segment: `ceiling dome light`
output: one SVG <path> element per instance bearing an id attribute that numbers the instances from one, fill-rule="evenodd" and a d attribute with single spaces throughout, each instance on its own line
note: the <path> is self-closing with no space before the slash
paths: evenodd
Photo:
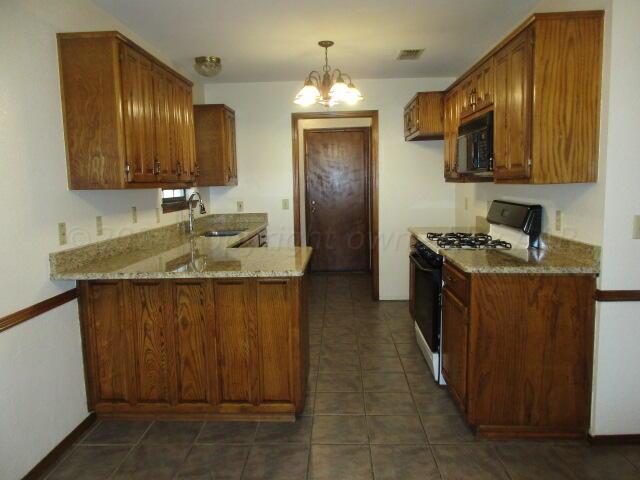
<path id="1" fill-rule="evenodd" d="M 305 80 L 303 87 L 294 99 L 294 103 L 303 106 L 309 106 L 317 103 L 326 107 L 330 107 L 345 103 L 353 105 L 362 100 L 363 97 L 359 90 L 355 87 L 349 75 L 337 69 L 332 70 L 328 63 L 328 48 L 335 44 L 331 41 L 321 41 L 317 44 L 325 50 L 325 63 L 322 69 L 322 73 L 315 71 L 311 71 Z M 345 82 L 344 77 L 348 79 L 348 84 Z"/>
<path id="2" fill-rule="evenodd" d="M 221 61 L 220 57 L 210 56 L 200 56 L 195 58 L 195 62 L 194 67 L 195 71 L 201 75 L 208 77 L 213 77 L 217 75 L 221 70 Z"/>

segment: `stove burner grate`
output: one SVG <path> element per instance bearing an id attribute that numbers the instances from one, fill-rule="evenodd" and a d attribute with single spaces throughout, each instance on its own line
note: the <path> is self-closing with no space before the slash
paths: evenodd
<path id="1" fill-rule="evenodd" d="M 427 233 L 427 239 L 436 242 L 438 247 L 446 249 L 454 249 L 458 248 L 469 249 L 509 249 L 513 246 L 508 242 L 492 238 L 490 235 L 482 233 L 462 233 L 458 232 L 436 233 Z"/>

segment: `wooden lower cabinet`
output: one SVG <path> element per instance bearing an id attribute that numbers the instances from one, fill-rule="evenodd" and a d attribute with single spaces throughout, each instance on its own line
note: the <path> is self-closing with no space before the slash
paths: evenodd
<path id="1" fill-rule="evenodd" d="M 546 436 L 561 437 L 586 436 L 589 427 L 595 311 L 595 277 L 591 275 L 533 275 L 469 274 L 469 300 L 463 300 L 447 283 L 446 274 L 443 298 L 442 368 L 449 390 L 469 423 L 482 436 Z"/>
<path id="2" fill-rule="evenodd" d="M 100 414 L 192 414 L 196 415 L 217 414 L 292 414 L 304 408 L 305 381 L 307 376 L 308 342 L 304 293 L 304 277 L 289 278 L 259 278 L 93 281 L 79 281 L 83 341 L 89 408 Z"/>

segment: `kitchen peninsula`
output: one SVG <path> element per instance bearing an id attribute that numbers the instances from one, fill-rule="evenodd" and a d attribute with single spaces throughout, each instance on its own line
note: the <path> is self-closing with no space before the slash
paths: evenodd
<path id="1" fill-rule="evenodd" d="M 311 253 L 311 248 L 258 247 L 266 237 L 267 217 L 263 214 L 209 215 L 197 219 L 193 235 L 185 234 L 182 223 L 50 254 L 52 280 L 77 280 L 89 408 L 100 415 L 119 416 L 250 417 L 291 418 L 304 407 L 305 383 L 308 371 L 308 344 L 305 290 L 305 272 Z M 222 236 L 205 236 L 205 232 L 222 232 Z"/>

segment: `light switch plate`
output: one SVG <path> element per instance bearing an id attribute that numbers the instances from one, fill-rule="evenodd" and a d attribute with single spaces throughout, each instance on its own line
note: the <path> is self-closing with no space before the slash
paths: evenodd
<path id="1" fill-rule="evenodd" d="M 562 211 L 560 210 L 556 210 L 555 217 L 555 230 L 557 231 L 561 231 L 562 229 Z"/>
<path id="2" fill-rule="evenodd" d="M 96 232 L 97 236 L 99 236 L 103 235 L 103 227 L 102 216 L 96 216 Z"/>
<path id="3" fill-rule="evenodd" d="M 244 202 L 242 200 L 238 200 L 237 203 L 237 212 L 243 212 L 244 210 Z"/>
<path id="4" fill-rule="evenodd" d="M 632 238 L 635 239 L 640 239 L 640 215 L 634 215 L 633 220 L 633 233 Z"/>
<path id="5" fill-rule="evenodd" d="M 65 245 L 67 242 L 67 240 L 66 223 L 62 222 L 58 224 L 58 229 L 59 245 Z"/>
<path id="6" fill-rule="evenodd" d="M 137 209 L 137 207 L 133 206 L 131 208 L 132 219 L 132 223 L 134 223 L 134 224 L 138 222 Z"/>
<path id="7" fill-rule="evenodd" d="M 289 200 L 290 199 L 286 198 L 282 200 L 282 209 L 284 210 L 288 210 L 289 208 Z"/>

